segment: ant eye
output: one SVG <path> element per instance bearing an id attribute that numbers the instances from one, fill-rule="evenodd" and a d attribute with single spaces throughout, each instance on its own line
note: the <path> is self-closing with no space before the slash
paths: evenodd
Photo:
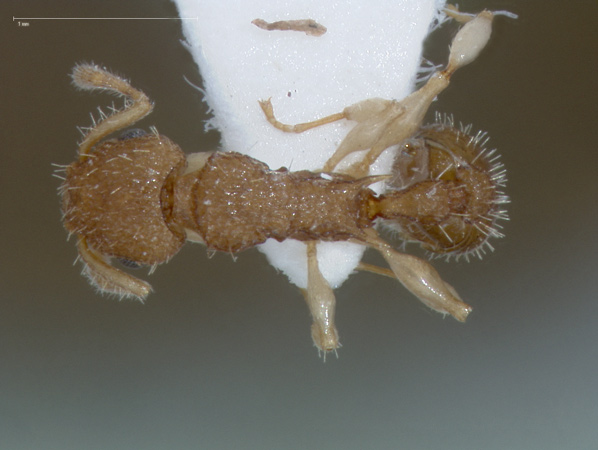
<path id="1" fill-rule="evenodd" d="M 133 269 L 139 269 L 143 266 L 142 265 L 132 260 L 131 260 L 124 258 L 117 258 L 121 265 L 128 268 Z"/>
<path id="2" fill-rule="evenodd" d="M 134 138 L 142 137 L 148 134 L 145 130 L 138 128 L 132 128 L 125 131 L 119 135 L 118 140 L 122 141 Z"/>

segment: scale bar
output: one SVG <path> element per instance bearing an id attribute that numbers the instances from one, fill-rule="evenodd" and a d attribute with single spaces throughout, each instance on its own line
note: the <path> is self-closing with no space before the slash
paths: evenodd
<path id="1" fill-rule="evenodd" d="M 13 17 L 13 21 L 20 20 L 195 20 L 199 21 L 198 17 L 187 17 L 183 18 L 175 17 Z"/>

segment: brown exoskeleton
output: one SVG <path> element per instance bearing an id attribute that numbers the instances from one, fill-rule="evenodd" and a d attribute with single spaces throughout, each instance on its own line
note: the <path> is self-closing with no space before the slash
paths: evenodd
<path id="1" fill-rule="evenodd" d="M 421 121 L 431 101 L 447 84 L 452 73 L 475 58 L 488 39 L 492 14 L 485 11 L 468 22 L 455 37 L 447 68 L 430 79 L 425 86 L 401 102 L 372 99 L 350 107 L 335 117 L 359 121 L 321 172 L 272 170 L 261 162 L 240 153 L 223 152 L 184 154 L 174 142 L 154 130 L 150 133 L 128 132 L 119 139 L 103 140 L 109 134 L 130 126 L 151 112 L 153 106 L 146 95 L 121 78 L 98 66 L 86 64 L 75 66 L 72 75 L 74 85 L 85 90 L 99 89 L 126 97 L 125 108 L 103 118 L 88 131 L 80 145 L 78 160 L 66 167 L 66 178 L 61 188 L 64 228 L 77 236 L 77 247 L 87 276 L 101 291 L 144 299 L 152 289 L 149 284 L 111 265 L 111 257 L 129 264 L 155 267 L 175 255 L 186 240 L 205 244 L 208 249 L 234 253 L 257 245 L 271 238 L 278 240 L 294 239 L 308 243 L 308 286 L 304 293 L 313 317 L 312 337 L 319 350 L 332 351 L 340 346 L 334 321 L 335 303 L 333 291 L 319 271 L 316 255 L 317 241 L 349 241 L 375 248 L 383 255 L 392 270 L 362 264 L 360 268 L 395 277 L 429 307 L 464 321 L 471 309 L 425 260 L 395 250 L 379 236 L 374 227 L 378 220 L 393 223 L 406 239 L 419 241 L 433 253 L 466 254 L 477 251 L 491 237 L 500 236 L 494 221 L 505 216 L 498 206 L 508 200 L 498 189 L 505 179 L 497 164 L 487 158 L 481 138 L 468 136 L 467 129 L 456 130 L 451 121 L 421 127 Z M 388 146 L 403 142 L 406 146 L 395 162 L 394 175 L 369 177 L 366 170 Z M 370 148 L 365 158 L 346 173 L 333 172 L 337 164 L 350 152 Z M 268 102 L 261 103 L 270 121 L 278 127 L 293 132 L 330 122 L 330 118 L 293 128 L 276 121 Z M 390 181 L 390 190 L 378 196 L 367 186 L 382 180 Z"/>

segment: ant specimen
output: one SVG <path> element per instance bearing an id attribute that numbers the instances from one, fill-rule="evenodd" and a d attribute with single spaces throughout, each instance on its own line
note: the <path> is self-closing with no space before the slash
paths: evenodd
<path id="1" fill-rule="evenodd" d="M 66 179 L 61 187 L 64 228 L 77 235 L 77 246 L 85 275 L 100 291 L 144 299 L 152 289 L 149 284 L 111 265 L 111 257 L 129 266 L 150 266 L 152 270 L 175 255 L 186 240 L 205 244 L 208 249 L 233 253 L 256 246 L 271 238 L 278 240 L 295 239 L 307 243 L 308 283 L 304 293 L 313 318 L 312 335 L 315 345 L 325 352 L 339 348 L 338 334 L 334 323 L 335 301 L 333 290 L 319 271 L 315 244 L 320 241 L 350 241 L 374 248 L 382 254 L 392 270 L 361 264 L 360 269 L 394 277 L 429 307 L 463 322 L 471 310 L 428 262 L 414 256 L 398 252 L 379 236 L 374 227 L 378 220 L 393 224 L 406 240 L 418 241 L 431 252 L 450 255 L 466 255 L 480 251 L 490 237 L 500 237 L 495 220 L 507 218 L 499 205 L 509 200 L 498 188 L 505 182 L 503 167 L 484 148 L 484 135 L 469 136 L 469 128 L 456 129 L 451 119 L 422 127 L 423 117 L 431 102 L 448 84 L 453 72 L 475 59 L 490 37 L 493 14 L 485 11 L 474 17 L 451 10 L 449 14 L 465 23 L 453 41 L 446 70 L 435 73 L 422 88 L 401 101 L 370 99 L 349 107 L 341 113 L 314 122 L 291 126 L 276 121 L 269 101 L 260 102 L 268 120 L 283 131 L 298 132 L 344 118 L 358 122 L 320 172 L 273 170 L 258 160 L 236 152 L 204 152 L 185 155 L 175 143 L 153 129 L 149 134 L 139 130 L 126 131 L 119 139 L 102 140 L 108 135 L 131 125 L 150 113 L 154 107 L 148 97 L 124 79 L 96 65 L 82 64 L 72 69 L 73 84 L 82 90 L 101 90 L 125 97 L 125 106 L 90 127 L 79 147 L 78 160 L 65 168 Z M 369 167 L 387 147 L 403 143 L 404 147 L 396 159 L 392 175 L 368 176 Z M 343 172 L 334 169 L 347 154 L 369 148 L 365 158 Z M 388 192 L 377 195 L 367 186 L 380 181 L 388 181 Z"/>

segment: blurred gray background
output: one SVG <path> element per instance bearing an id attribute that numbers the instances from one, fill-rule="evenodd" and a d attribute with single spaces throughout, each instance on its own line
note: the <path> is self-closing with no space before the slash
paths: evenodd
<path id="1" fill-rule="evenodd" d="M 0 449 L 365 449 L 592 449 L 598 444 L 598 336 L 597 211 L 598 189 L 596 56 L 598 7 L 595 1 L 462 1 L 462 10 L 506 9 L 520 14 L 519 21 L 497 18 L 491 43 L 476 62 L 459 72 L 434 107 L 491 134 L 491 145 L 499 148 L 508 169 L 511 221 L 505 225 L 507 238 L 494 242 L 497 251 L 480 262 L 434 263 L 439 271 L 475 309 L 466 325 L 429 311 L 395 281 L 369 274 L 355 274 L 338 292 L 337 322 L 343 345 L 337 358 L 319 359 L 309 336 L 310 317 L 301 295 L 254 250 L 241 253 L 236 262 L 222 253 L 209 259 L 201 246 L 191 245 L 148 278 L 155 290 L 145 304 L 98 296 L 72 263 L 77 253 L 62 227 L 52 164 L 73 162 L 79 137 L 75 125 L 89 125 L 89 112 L 110 102 L 110 97 L 74 91 L 67 75 L 75 62 L 94 60 L 124 74 L 156 102 L 155 112 L 140 125 L 155 125 L 189 152 L 217 148 L 219 135 L 202 131 L 206 108 L 199 93 L 183 80 L 202 83 L 194 64 L 182 45 L 179 21 L 31 21 L 22 28 L 11 17 L 175 17 L 175 7 L 167 1 L 11 1 L 0 3 L 1 138 L 0 189 L 2 249 L 0 259 Z M 426 53 L 438 63 L 445 62 L 447 45 L 455 27 L 436 33 Z"/>

